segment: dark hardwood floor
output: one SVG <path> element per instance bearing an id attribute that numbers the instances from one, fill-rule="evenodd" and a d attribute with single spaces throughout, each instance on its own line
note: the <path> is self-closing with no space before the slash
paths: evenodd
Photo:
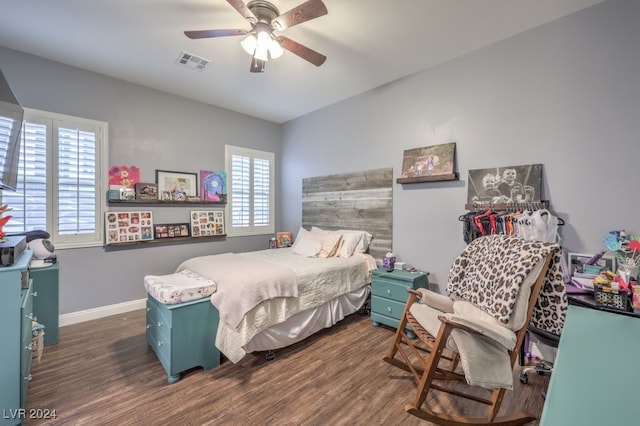
<path id="1" fill-rule="evenodd" d="M 141 310 L 61 328 L 59 344 L 45 348 L 40 362 L 34 360 L 26 410 L 55 410 L 56 419 L 26 419 L 24 425 L 162 425 L 166 424 L 202 425 L 416 425 L 425 423 L 404 412 L 403 405 L 413 398 L 416 386 L 408 374 L 382 361 L 393 337 L 393 329 L 385 327 L 373 328 L 369 317 L 356 314 L 298 344 L 276 351 L 275 361 L 265 361 L 265 353 L 249 354 L 237 365 L 224 360 L 220 367 L 207 371 L 197 368 L 189 371 L 179 382 L 169 385 L 163 369 L 145 339 L 145 311 Z M 543 405 L 541 393 L 547 388 L 548 376 L 531 375 L 527 386 L 518 381 L 519 367 L 514 372 L 514 392 L 508 392 L 501 413 L 523 410 L 539 416 Z M 427 402 L 442 407 L 456 406 L 449 395 L 438 393 Z M 467 402 L 460 406 L 470 414 L 484 414 L 485 406 Z"/>

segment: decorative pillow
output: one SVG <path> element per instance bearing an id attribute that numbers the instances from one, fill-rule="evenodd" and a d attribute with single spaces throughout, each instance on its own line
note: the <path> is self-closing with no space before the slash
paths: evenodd
<path id="1" fill-rule="evenodd" d="M 302 237 L 296 240 L 297 244 L 293 245 L 293 253 L 304 256 L 309 257 L 316 257 L 320 251 L 322 247 L 320 241 Z"/>
<path id="2" fill-rule="evenodd" d="M 366 253 L 372 240 L 373 235 L 366 231 L 354 230 L 338 230 L 337 232 L 343 233 L 343 237 L 346 234 L 354 234 L 360 236 L 359 242 L 358 243 L 354 250 L 354 253 Z"/>
<path id="3" fill-rule="evenodd" d="M 338 230 L 334 231 L 326 230 L 313 226 L 310 231 L 325 234 L 333 233 L 342 235 L 343 242 L 339 252 L 339 257 L 349 257 L 356 253 L 367 253 L 369 245 L 372 239 L 372 234 L 365 231 L 355 230 Z"/>
<path id="4" fill-rule="evenodd" d="M 342 238 L 341 234 L 319 232 L 315 231 L 309 231 L 300 226 L 300 228 L 293 245 L 294 249 L 299 244 L 299 241 L 303 241 L 307 239 L 319 242 L 321 246 L 320 250 L 315 257 L 324 258 L 334 256 Z"/>

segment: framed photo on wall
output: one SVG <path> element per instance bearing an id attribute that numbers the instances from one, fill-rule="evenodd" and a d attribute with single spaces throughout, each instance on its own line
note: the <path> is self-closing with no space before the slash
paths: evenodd
<path id="1" fill-rule="evenodd" d="M 468 188 L 467 203 L 482 203 L 501 204 L 518 203 L 541 202 L 543 164 L 531 164 L 527 165 L 505 166 L 468 170 Z"/>
<path id="2" fill-rule="evenodd" d="M 190 215 L 191 221 L 191 237 L 200 237 L 221 235 L 225 235 L 224 218 L 224 212 L 221 210 L 215 210 L 211 211 L 191 211 Z"/>
<path id="3" fill-rule="evenodd" d="M 180 172 L 161 170 L 156 170 L 156 182 L 158 186 L 157 191 L 163 195 L 161 200 L 165 200 L 165 193 L 169 193 L 172 201 L 186 201 L 188 197 L 195 197 L 198 195 L 197 190 L 197 173 Z"/>
<path id="4" fill-rule="evenodd" d="M 107 244 L 122 243 L 128 243 L 140 241 L 154 240 L 152 211 L 128 211 L 126 212 L 105 212 L 105 232 Z"/>
<path id="5" fill-rule="evenodd" d="M 204 201 L 220 203 L 226 203 L 227 197 L 226 180 L 227 182 L 226 172 L 218 171 L 212 171 L 200 170 L 200 198 Z"/>
<path id="6" fill-rule="evenodd" d="M 456 169 L 455 158 L 455 142 L 443 144 L 411 149 L 404 151 L 402 168 L 400 178 L 396 179 L 398 184 L 436 181 L 458 180 L 458 173 L 454 170 Z"/>
<path id="7" fill-rule="evenodd" d="M 161 239 L 181 237 L 187 237 L 190 235 L 188 223 L 177 223 L 173 224 L 158 224 L 154 226 L 154 234 L 156 239 Z"/>

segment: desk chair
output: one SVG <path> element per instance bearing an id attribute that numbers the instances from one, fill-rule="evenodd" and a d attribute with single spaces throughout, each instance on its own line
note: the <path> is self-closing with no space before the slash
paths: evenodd
<path id="1" fill-rule="evenodd" d="M 521 346 L 520 359 L 520 365 L 524 365 L 524 358 L 529 357 L 528 348 L 529 335 L 533 335 L 537 337 L 540 342 L 551 347 L 556 348 L 558 347 L 560 336 L 538 328 L 532 325 L 529 325 L 527 331 L 528 336 L 525 340 L 525 343 Z M 538 375 L 551 374 L 553 370 L 553 362 L 543 359 L 533 366 L 528 366 L 523 369 L 520 374 L 519 379 L 523 384 L 528 384 L 528 372 L 535 371 Z"/>
<path id="2" fill-rule="evenodd" d="M 447 290 L 450 297 L 426 289 L 408 290 L 410 294 L 388 354 L 382 359 L 394 366 L 411 373 L 419 385 L 413 402 L 405 404 L 404 409 L 410 414 L 437 424 L 448 425 L 521 425 L 536 419 L 532 415 L 521 413 L 498 416 L 505 391 L 513 388 L 513 370 L 524 338 L 552 259 L 559 249 L 558 245 L 547 243 L 531 243 L 513 236 L 491 235 L 478 238 L 468 245 L 458 257 L 451 269 Z M 425 401 L 433 390 L 488 405 L 485 417 L 470 417 L 463 414 L 438 412 Z M 475 389 L 445 386 L 453 381 L 466 383 Z M 477 387 L 489 392 L 489 397 L 478 396 Z"/>

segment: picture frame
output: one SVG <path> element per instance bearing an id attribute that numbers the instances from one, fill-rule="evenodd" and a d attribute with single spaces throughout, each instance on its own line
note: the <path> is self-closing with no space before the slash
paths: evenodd
<path id="1" fill-rule="evenodd" d="M 151 211 L 128 211 L 124 212 L 110 211 L 105 213 L 105 237 L 107 245 L 121 243 L 133 243 L 141 241 L 149 241 L 154 239 L 153 226 L 153 216 Z"/>
<path id="2" fill-rule="evenodd" d="M 184 172 L 161 170 L 156 169 L 156 182 L 158 186 L 157 191 L 162 194 L 162 200 L 165 201 L 166 192 L 169 192 L 172 201 L 186 201 L 187 197 L 194 197 L 198 195 L 197 190 L 198 186 L 197 173 Z"/>
<path id="3" fill-rule="evenodd" d="M 571 276 L 585 278 L 592 278 L 598 274 L 590 273 L 592 271 L 585 271 L 584 267 L 587 261 L 588 261 L 596 254 L 578 253 L 568 253 L 567 265 L 568 265 Z M 601 268 L 615 272 L 617 269 L 617 264 L 615 256 L 605 254 L 593 265 Z"/>
<path id="4" fill-rule="evenodd" d="M 467 204 L 509 204 L 541 202 L 543 164 L 529 164 L 527 165 L 505 166 L 468 170 L 468 185 Z"/>
<path id="5" fill-rule="evenodd" d="M 135 184 L 135 200 L 158 200 L 158 185 L 155 183 L 139 183 L 141 182 Z"/>
<path id="6" fill-rule="evenodd" d="M 455 151 L 455 142 L 443 144 L 423 147 L 406 150 L 404 151 L 401 175 L 395 182 L 402 184 L 409 183 L 458 180 L 458 173 L 456 172 Z"/>
<path id="7" fill-rule="evenodd" d="M 189 223 L 172 223 L 170 224 L 158 224 L 154 226 L 154 237 L 157 239 L 167 239 L 183 237 L 190 237 Z"/>
<path id="8" fill-rule="evenodd" d="M 278 232 L 277 235 L 277 246 L 278 248 L 291 247 L 293 241 L 292 232 Z"/>
<path id="9" fill-rule="evenodd" d="M 219 236 L 225 235 L 224 214 L 224 210 L 213 210 L 209 211 L 190 211 L 191 236 L 194 237 Z"/>
<path id="10" fill-rule="evenodd" d="M 202 201 L 215 203 L 226 204 L 227 200 L 227 177 L 226 172 L 220 171 L 216 171 L 200 170 L 200 197 Z"/>

